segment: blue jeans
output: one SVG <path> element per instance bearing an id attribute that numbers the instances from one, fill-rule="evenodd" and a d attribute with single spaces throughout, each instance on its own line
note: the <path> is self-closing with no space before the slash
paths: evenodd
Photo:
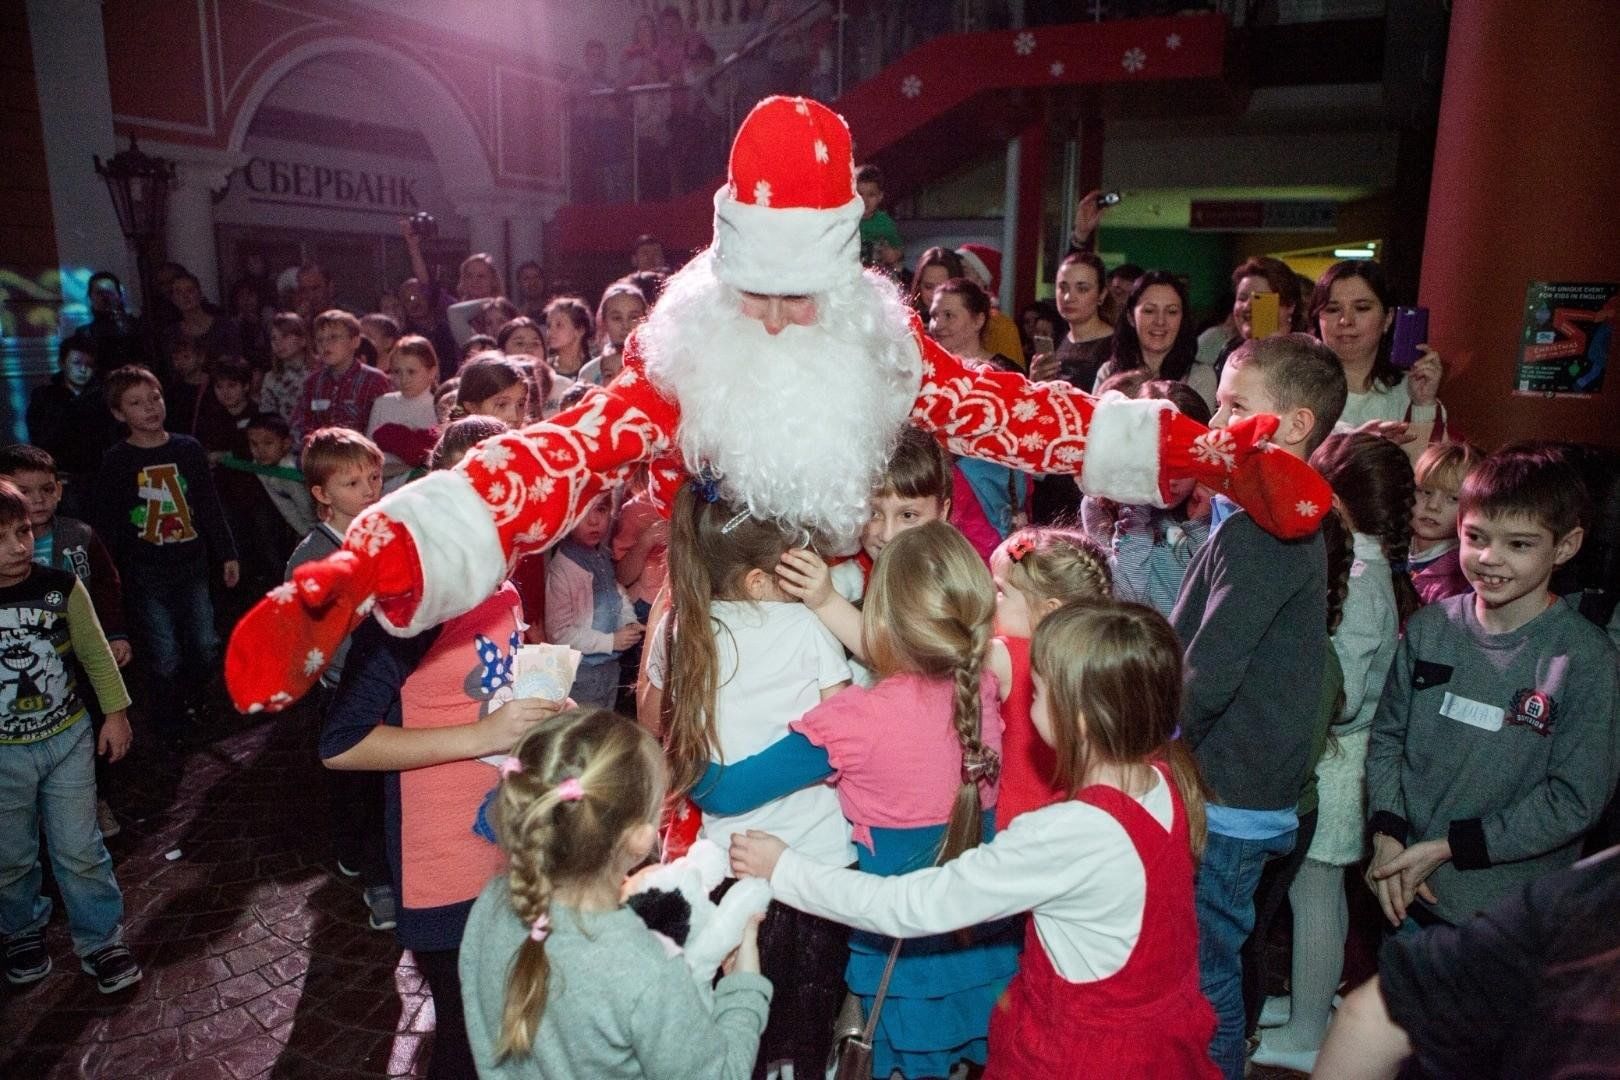
<path id="1" fill-rule="evenodd" d="M 1242 1080 L 1245 1056 L 1245 1014 L 1242 989 L 1242 949 L 1255 924 L 1255 893 L 1267 861 L 1290 853 L 1295 843 L 1296 829 L 1277 836 L 1262 840 L 1241 840 L 1210 832 L 1196 878 L 1196 909 L 1198 925 L 1201 987 L 1217 1016 L 1217 1027 L 1211 1046 L 1211 1057 L 1227 1080 Z"/>
<path id="2" fill-rule="evenodd" d="M 94 738 L 90 722 L 84 721 L 37 743 L 0 746 L 0 939 L 42 929 L 50 919 L 51 901 L 41 893 L 42 868 L 38 857 L 41 825 L 57 883 L 65 904 L 75 951 L 82 957 L 120 941 L 124 902 L 96 818 L 97 800 L 94 776 Z"/>
<path id="3" fill-rule="evenodd" d="M 195 682 L 187 691 L 197 691 L 209 678 L 220 648 L 209 591 L 209 566 L 203 565 L 175 568 L 130 567 L 123 576 L 126 607 L 145 664 L 157 683 L 153 688 L 153 705 L 178 706 L 174 683 L 183 666 L 189 669 Z"/>

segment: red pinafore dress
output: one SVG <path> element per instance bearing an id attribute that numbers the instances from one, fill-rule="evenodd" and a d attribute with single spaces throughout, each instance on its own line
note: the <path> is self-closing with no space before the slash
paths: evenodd
<path id="1" fill-rule="evenodd" d="M 1193 867 L 1184 806 L 1172 782 L 1173 824 L 1168 833 L 1139 802 L 1115 788 L 1094 784 L 1075 797 L 1106 812 L 1125 828 L 1146 871 L 1146 898 L 1141 933 L 1124 967 L 1104 980 L 1071 983 L 1056 972 L 1029 920 L 1021 967 L 991 1019 L 985 1080 L 1054 1080 L 1060 1078 L 1111 1080 L 1210 1080 L 1221 1075 L 1207 1053 L 1216 1019 L 1199 986 Z M 1168 770 L 1156 764 L 1168 784 Z"/>

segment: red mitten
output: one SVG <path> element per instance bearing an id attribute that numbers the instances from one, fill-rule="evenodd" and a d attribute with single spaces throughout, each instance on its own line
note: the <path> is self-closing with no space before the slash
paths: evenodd
<path id="1" fill-rule="evenodd" d="M 291 580 L 273 589 L 240 620 L 232 634 L 224 661 L 227 686 L 235 708 L 245 713 L 282 711 L 310 690 L 338 648 L 381 595 L 398 598 L 407 594 L 414 579 L 415 552 L 408 533 L 396 528 L 397 540 L 372 553 L 348 548 L 295 568 Z"/>
<path id="2" fill-rule="evenodd" d="M 1266 415 L 1247 417 L 1224 428 L 1206 429 L 1172 410 L 1164 415 L 1170 431 L 1162 446 L 1161 475 L 1168 477 L 1190 477 L 1239 503 L 1264 530 L 1282 539 L 1298 539 L 1312 534 L 1331 505 L 1332 491 L 1326 481 L 1306 462 L 1265 442 L 1278 427 L 1277 417 Z"/>

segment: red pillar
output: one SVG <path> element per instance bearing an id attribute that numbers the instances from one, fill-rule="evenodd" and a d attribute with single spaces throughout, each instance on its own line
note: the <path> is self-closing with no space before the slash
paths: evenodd
<path id="1" fill-rule="evenodd" d="M 1015 308 L 1007 314 L 1016 319 L 1023 308 L 1034 301 L 1040 250 L 1045 238 L 1043 234 L 1043 212 L 1047 165 L 1047 126 L 1044 114 L 1026 125 L 1017 137 L 1020 141 L 1018 185 L 1016 203 L 1016 246 L 1013 273 Z"/>
<path id="2" fill-rule="evenodd" d="M 1601 395 L 1551 399 L 1512 394 L 1528 281 L 1620 282 L 1620 126 L 1620 82 L 1615 73 L 1620 51 L 1620 12 L 1610 0 L 1566 0 L 1557 4 L 1528 4 L 1507 0 L 1467 0 L 1452 9 L 1420 291 L 1421 302 L 1432 309 L 1431 338 L 1449 368 L 1440 395 L 1465 435 L 1490 449 L 1514 439 L 1541 437 L 1620 445 L 1620 348 L 1612 349 Z"/>

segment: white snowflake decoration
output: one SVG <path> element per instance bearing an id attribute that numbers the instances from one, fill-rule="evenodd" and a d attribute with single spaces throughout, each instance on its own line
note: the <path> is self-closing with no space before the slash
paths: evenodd
<path id="1" fill-rule="evenodd" d="M 387 520 L 378 513 L 355 521 L 345 541 L 352 540 L 355 546 L 362 548 L 368 555 L 376 556 L 382 548 L 394 540 L 394 533 Z"/>
<path id="2" fill-rule="evenodd" d="M 482 466 L 489 471 L 496 472 L 504 470 L 513 457 L 513 451 L 502 442 L 485 442 L 478 447 L 477 454 L 477 459 Z"/>
<path id="3" fill-rule="evenodd" d="M 324 654 L 319 648 L 311 648 L 306 656 L 303 667 L 303 672 L 306 677 L 314 675 L 325 663 L 326 659 Z"/>
<path id="4" fill-rule="evenodd" d="M 768 181 L 761 179 L 756 184 L 753 191 L 753 200 L 756 205 L 767 207 L 771 205 L 772 189 Z"/>
<path id="5" fill-rule="evenodd" d="M 302 589 L 307 593 L 313 595 L 319 592 L 322 586 L 320 582 L 314 578 L 304 578 L 301 583 Z"/>
<path id="6" fill-rule="evenodd" d="M 361 618 L 367 615 L 373 610 L 376 602 L 376 597 L 374 593 L 364 598 L 357 606 L 354 613 Z"/>
<path id="7" fill-rule="evenodd" d="M 1064 446 L 1056 450 L 1054 456 L 1061 462 L 1072 465 L 1083 457 L 1083 451 L 1080 447 L 1072 446 Z"/>
<path id="8" fill-rule="evenodd" d="M 1235 440 L 1225 429 L 1212 429 L 1193 441 L 1191 453 L 1195 460 L 1230 470 L 1235 465 L 1236 447 Z"/>
<path id="9" fill-rule="evenodd" d="M 1137 74 L 1145 68 L 1147 61 L 1146 53 L 1140 48 L 1134 47 L 1126 50 L 1122 58 L 1122 66 L 1128 73 Z"/>
<path id="10" fill-rule="evenodd" d="M 1064 63 L 1060 61 L 1052 63 L 1049 70 L 1053 78 L 1060 78 L 1064 75 L 1066 68 Z"/>
<path id="11" fill-rule="evenodd" d="M 1025 31 L 1020 33 L 1015 37 L 1013 45 L 1015 52 L 1020 56 L 1028 56 L 1033 52 L 1036 46 L 1036 38 L 1032 33 Z"/>
<path id="12" fill-rule="evenodd" d="M 1039 407 L 1032 401 L 1025 399 L 1019 401 L 1014 404 L 1011 411 L 1015 419 L 1026 422 L 1033 419 Z"/>
<path id="13" fill-rule="evenodd" d="M 1170 33 L 1165 40 L 1165 47 L 1172 51 L 1178 49 L 1182 43 L 1181 36 L 1177 33 Z"/>
<path id="14" fill-rule="evenodd" d="M 921 95 L 923 87 L 922 80 L 914 74 L 907 76 L 902 80 L 900 88 L 902 95 L 909 99 L 915 99 Z"/>
<path id="15" fill-rule="evenodd" d="M 291 582 L 287 582 L 270 590 L 267 596 L 278 604 L 284 605 L 293 601 L 296 594 L 296 586 Z"/>
<path id="16" fill-rule="evenodd" d="M 1296 503 L 1295 511 L 1303 518 L 1311 518 L 1317 515 L 1319 508 L 1316 504 L 1308 500 L 1302 500 Z"/>
<path id="17" fill-rule="evenodd" d="M 829 162 L 830 156 L 828 148 L 826 144 L 823 140 L 817 139 L 814 143 L 814 152 L 815 158 L 818 163 L 825 164 Z"/>
<path id="18" fill-rule="evenodd" d="M 495 481 L 488 487 L 487 498 L 491 501 L 498 503 L 505 501 L 507 489 L 505 483 L 501 481 Z"/>

